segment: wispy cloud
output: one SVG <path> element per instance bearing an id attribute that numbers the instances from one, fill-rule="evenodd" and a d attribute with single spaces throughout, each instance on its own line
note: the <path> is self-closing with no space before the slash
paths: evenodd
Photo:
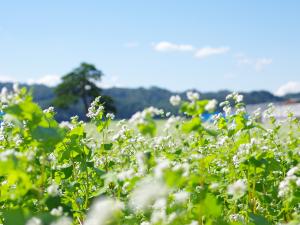
<path id="1" fill-rule="evenodd" d="M 236 54 L 235 56 L 238 65 L 248 65 L 252 67 L 257 71 L 262 71 L 265 67 L 265 66 L 269 65 L 273 63 L 273 60 L 270 58 L 262 57 L 264 58 L 250 58 L 243 54 Z"/>
<path id="2" fill-rule="evenodd" d="M 292 93 L 300 93 L 300 82 L 294 81 L 290 81 L 285 84 L 284 84 L 278 88 L 278 90 L 274 93 L 279 96 L 284 96 L 285 94 Z"/>
<path id="3" fill-rule="evenodd" d="M 178 44 L 166 41 L 162 41 L 152 45 L 154 50 L 160 52 L 191 52 L 196 58 L 201 59 L 209 57 L 215 55 L 219 55 L 227 53 L 230 49 L 229 47 L 223 47 L 225 46 L 219 47 L 211 47 L 209 46 L 201 48 L 197 48 L 194 46 L 190 44 Z"/>
<path id="4" fill-rule="evenodd" d="M 181 52 L 193 51 L 195 50 L 194 46 L 187 44 L 177 44 L 165 41 L 160 42 L 155 44 L 153 44 L 154 50 L 161 52 L 172 52 L 176 51 Z"/>
<path id="5" fill-rule="evenodd" d="M 32 79 L 32 78 L 27 80 L 27 83 L 30 84 L 41 84 L 49 86 L 55 86 L 60 83 L 61 79 L 61 76 L 53 74 L 48 74 L 50 75 L 46 75 L 41 77 L 37 79 Z"/>
<path id="6" fill-rule="evenodd" d="M 195 57 L 198 58 L 203 59 L 201 58 L 206 58 L 210 56 L 223 54 L 227 53 L 230 49 L 229 47 L 204 47 L 199 49 L 198 49 L 195 54 Z"/>
<path id="7" fill-rule="evenodd" d="M 241 53 L 237 54 L 236 53 L 235 57 L 237 61 L 238 65 L 251 65 L 253 64 L 253 60 L 249 58 L 245 55 Z"/>
<path id="8" fill-rule="evenodd" d="M 272 62 L 272 59 L 268 58 L 259 58 L 261 59 L 257 59 L 255 62 L 255 68 L 258 72 L 259 71 L 263 70 L 264 67 L 268 65 L 272 64 L 273 60 Z"/>

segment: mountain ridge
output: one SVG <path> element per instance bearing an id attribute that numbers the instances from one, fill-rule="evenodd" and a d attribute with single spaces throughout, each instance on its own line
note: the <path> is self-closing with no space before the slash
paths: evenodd
<path id="1" fill-rule="evenodd" d="M 136 88 L 122 88 L 120 87 L 104 88 L 102 94 L 111 96 L 114 100 L 117 110 L 116 117 L 120 119 L 124 118 L 128 118 L 137 111 L 143 110 L 145 107 L 154 106 L 174 113 L 178 110 L 169 103 L 170 96 L 177 94 L 181 96 L 182 99 L 186 99 L 186 91 L 179 92 L 171 91 L 167 89 L 154 86 L 147 88 L 142 87 Z M 55 96 L 53 88 L 45 85 L 39 84 L 27 85 L 29 84 L 19 84 L 32 91 L 34 100 L 41 105 L 42 108 L 48 108 L 52 103 L 52 101 Z M 279 97 L 265 90 L 259 90 L 261 91 L 239 92 L 244 95 L 244 100 L 246 104 L 256 104 L 270 102 L 283 102 L 290 98 L 286 97 Z M 82 108 L 82 104 L 79 103 L 65 110 L 57 109 L 57 120 L 68 120 L 71 116 L 78 115 L 82 118 L 84 118 L 84 114 Z M 197 91 L 196 89 L 190 89 L 198 92 L 203 99 L 215 99 L 220 102 L 224 100 L 225 98 L 232 91 L 225 90 L 206 92 Z M 7 87 L 8 89 L 12 89 L 13 83 L 9 82 L 4 83 L 0 81 L 0 88 Z"/>

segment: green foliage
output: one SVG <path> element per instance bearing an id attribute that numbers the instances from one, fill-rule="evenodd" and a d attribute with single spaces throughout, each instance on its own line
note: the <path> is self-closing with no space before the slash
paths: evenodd
<path id="1" fill-rule="evenodd" d="M 42 110 L 23 89 L 2 96 L 1 107 L 4 113 L 0 129 L 0 223 L 11 225 L 26 224 L 62 225 L 71 224 L 101 225 L 108 224 L 176 225 L 229 224 L 299 224 L 300 200 L 300 156 L 299 152 L 300 140 L 300 121 L 290 113 L 284 122 L 276 121 L 270 107 L 264 114 L 267 124 L 261 124 L 256 121 L 262 115 L 248 115 L 241 100 L 242 96 L 235 93 L 229 96 L 225 102 L 221 103 L 227 115 L 217 114 L 210 123 L 201 121 L 201 115 L 210 109 L 208 100 L 200 100 L 194 96 L 192 100 L 181 102 L 180 110 L 186 116 L 180 117 L 165 114 L 162 110 L 152 107 L 136 113 L 129 121 L 119 121 L 112 131 L 110 127 L 112 116 L 104 113 L 104 108 L 100 98 L 95 99 L 88 111 L 91 122 L 87 124 L 74 117 L 68 122 L 58 123 L 54 118 L 56 113 L 53 108 Z M 166 118 L 163 128 L 158 133 L 157 118 Z"/>

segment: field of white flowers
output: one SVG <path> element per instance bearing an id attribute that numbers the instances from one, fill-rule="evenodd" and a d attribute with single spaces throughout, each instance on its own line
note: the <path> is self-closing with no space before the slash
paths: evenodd
<path id="1" fill-rule="evenodd" d="M 271 224 L 300 224 L 300 121 L 289 112 L 284 121 L 277 121 L 273 115 L 274 110 L 271 105 L 264 113 L 258 110 L 251 115 L 246 114 L 243 96 L 236 93 L 231 94 L 221 104 L 225 114 L 214 115 L 211 122 L 203 122 L 200 115 L 206 112 L 213 112 L 218 103 L 214 100 L 202 100 L 198 93 L 188 92 L 189 101 L 183 102 L 178 95 L 171 97 L 170 102 L 180 107 L 181 116 L 175 116 L 152 107 L 136 113 L 129 121 L 119 121 L 113 130 L 109 128 L 114 115 L 105 113 L 97 98 L 92 104 L 87 115 L 97 130 L 97 135 L 91 135 L 87 124 L 74 117 L 67 122 L 58 123 L 54 118 L 55 110 L 51 107 L 43 111 L 25 91 L 15 86 L 13 93 L 4 89 L 1 93 L 1 108 L 3 113 L 0 131 L 0 224 L 11 225 L 110 225 L 159 225 L 246 224 L 266 225 Z M 166 119 L 161 132 L 157 133 L 156 118 Z M 262 116 L 267 124 L 260 124 Z"/>

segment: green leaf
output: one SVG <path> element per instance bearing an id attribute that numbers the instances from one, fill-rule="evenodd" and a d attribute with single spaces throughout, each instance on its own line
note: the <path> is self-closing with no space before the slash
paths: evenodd
<path id="1" fill-rule="evenodd" d="M 271 225 L 267 219 L 260 215 L 252 214 L 254 213 L 249 213 L 250 221 L 251 222 L 256 225 Z"/>
<path id="2" fill-rule="evenodd" d="M 73 167 L 71 166 L 63 168 L 61 170 L 64 174 L 65 175 L 64 179 L 68 179 L 72 174 L 73 170 Z"/>
<path id="3" fill-rule="evenodd" d="M 211 194 L 207 194 L 206 198 L 205 198 L 203 206 L 204 214 L 208 216 L 212 216 L 216 218 L 217 217 L 221 216 L 222 211 L 222 207 L 219 205 L 217 200 L 215 196 Z"/>
<path id="4" fill-rule="evenodd" d="M 5 221 L 5 225 L 24 225 L 26 222 L 26 220 L 22 210 L 20 209 L 12 209 L 3 212 L 3 216 Z"/>
<path id="5" fill-rule="evenodd" d="M 112 150 L 113 143 L 106 143 L 104 144 L 103 145 L 103 149 L 107 151 L 110 150 Z"/>
<path id="6" fill-rule="evenodd" d="M 194 131 L 199 131 L 202 127 L 201 119 L 199 117 L 195 117 L 190 120 L 184 123 L 182 127 L 183 131 L 187 133 Z"/>
<path id="7" fill-rule="evenodd" d="M 56 208 L 61 205 L 61 200 L 59 196 L 56 196 L 54 197 L 51 196 L 47 198 L 46 203 L 47 207 L 50 209 Z"/>

